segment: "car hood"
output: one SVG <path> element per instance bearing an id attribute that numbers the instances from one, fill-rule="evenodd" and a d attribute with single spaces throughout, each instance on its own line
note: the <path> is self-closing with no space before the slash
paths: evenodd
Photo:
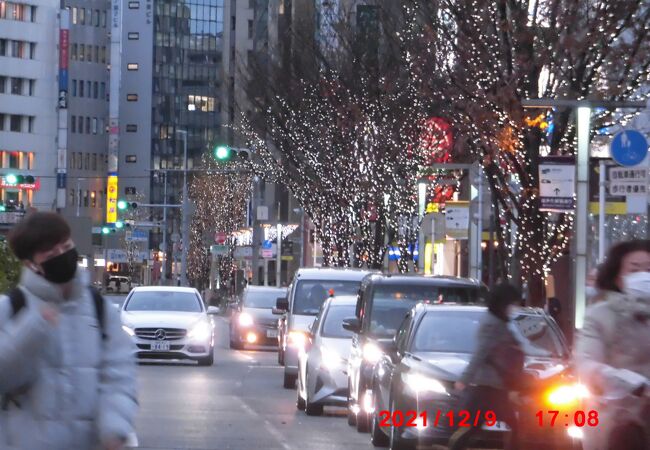
<path id="1" fill-rule="evenodd" d="M 308 331 L 309 326 L 313 323 L 317 316 L 305 315 L 291 315 L 290 318 L 291 321 L 290 330 Z"/>
<path id="2" fill-rule="evenodd" d="M 123 324 L 133 328 L 152 328 L 156 327 L 163 328 L 181 328 L 188 329 L 199 321 L 208 319 L 206 314 L 202 312 L 198 313 L 186 312 L 150 311 L 122 311 L 121 316 Z"/>
<path id="3" fill-rule="evenodd" d="M 422 352 L 415 355 L 420 361 L 421 369 L 427 372 L 431 372 L 437 376 L 453 381 L 458 380 L 472 358 L 472 354 L 462 353 L 430 352 Z M 526 371 L 539 379 L 549 378 L 566 370 L 567 366 L 558 358 L 546 358 L 527 356 L 524 363 Z"/>
<path id="4" fill-rule="evenodd" d="M 322 338 L 320 345 L 322 347 L 326 347 L 333 350 L 344 359 L 348 360 L 351 352 L 352 342 L 351 338 Z"/>

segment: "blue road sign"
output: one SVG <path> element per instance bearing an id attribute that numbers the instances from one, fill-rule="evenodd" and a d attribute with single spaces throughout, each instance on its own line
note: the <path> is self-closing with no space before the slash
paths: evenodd
<path id="1" fill-rule="evenodd" d="M 610 150 L 611 156 L 619 165 L 627 167 L 638 165 L 644 160 L 648 152 L 648 143 L 643 134 L 635 130 L 625 130 L 615 135 L 611 143 Z"/>
<path id="2" fill-rule="evenodd" d="M 274 243 L 270 240 L 264 240 L 262 245 L 262 249 L 272 249 L 272 244 Z"/>

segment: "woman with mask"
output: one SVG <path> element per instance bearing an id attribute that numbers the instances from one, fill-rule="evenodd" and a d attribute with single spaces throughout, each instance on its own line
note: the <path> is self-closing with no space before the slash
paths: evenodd
<path id="1" fill-rule="evenodd" d="M 591 396 L 585 409 L 598 411 L 599 421 L 597 427 L 585 427 L 584 450 L 647 450 L 650 446 L 650 381 L 650 241 L 637 240 L 620 243 L 611 248 L 605 262 L 599 269 L 596 283 L 603 296 L 603 300 L 587 308 L 583 327 L 577 336 L 574 355 L 579 377 L 591 389 Z"/>
<path id="2" fill-rule="evenodd" d="M 0 449 L 56 450 L 122 449 L 132 435 L 137 407 L 136 392 L 136 370 L 132 343 L 122 328 L 119 314 L 111 305 L 105 304 L 98 293 L 91 291 L 86 273 L 78 270 L 78 254 L 71 236 L 70 227 L 60 215 L 47 212 L 36 212 L 28 215 L 12 229 L 9 238 L 10 248 L 23 265 L 19 288 L 0 298 L 0 395 L 2 399 L 0 413 Z"/>
<path id="3" fill-rule="evenodd" d="M 508 284 L 499 284 L 492 289 L 487 299 L 488 313 L 482 321 L 478 331 L 478 347 L 459 381 L 455 383 L 455 388 L 461 392 L 462 401 L 458 410 L 477 411 L 493 410 L 498 420 L 507 423 L 511 430 L 505 444 L 505 450 L 519 449 L 517 420 L 514 408 L 509 399 L 509 392 L 518 389 L 523 377 L 523 368 L 524 356 L 516 339 L 508 327 L 512 308 L 521 302 L 521 295 L 517 288 Z M 449 450 L 458 450 L 470 447 L 471 439 L 480 432 L 482 424 L 477 422 L 477 426 L 460 428 L 450 437 Z"/>

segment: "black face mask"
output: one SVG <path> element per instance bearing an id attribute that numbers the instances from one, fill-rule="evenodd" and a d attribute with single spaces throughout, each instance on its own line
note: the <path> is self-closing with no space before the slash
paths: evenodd
<path id="1" fill-rule="evenodd" d="M 65 284 L 74 278 L 78 264 L 77 265 L 78 253 L 75 247 L 65 252 L 42 263 L 41 266 L 43 270 L 43 277 L 49 281 L 58 284 Z"/>

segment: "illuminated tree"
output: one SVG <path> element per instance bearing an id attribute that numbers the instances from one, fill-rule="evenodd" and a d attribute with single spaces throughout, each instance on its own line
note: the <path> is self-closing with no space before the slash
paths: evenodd
<path id="1" fill-rule="evenodd" d="M 413 56 L 413 65 L 423 96 L 435 101 L 441 115 L 449 119 L 456 130 L 460 141 L 482 164 L 495 199 L 495 216 L 516 226 L 515 247 L 510 249 L 510 227 L 498 223 L 500 249 L 508 248 L 511 257 L 522 264 L 510 268 L 510 276 L 520 269 L 520 278 L 528 284 L 533 301 L 540 302 L 543 278 L 557 258 L 568 250 L 573 215 L 541 212 L 538 188 L 538 168 L 540 155 L 574 155 L 575 133 L 573 111 L 567 108 L 550 111 L 523 109 L 522 100 L 529 98 L 605 99 L 610 100 L 631 99 L 638 95 L 640 85 L 648 80 L 650 63 L 649 40 L 650 9 L 644 0 L 409 0 L 404 9 L 405 30 L 401 35 L 403 44 Z M 593 118 L 596 130 L 609 125 L 613 120 L 612 111 L 597 110 Z"/>

